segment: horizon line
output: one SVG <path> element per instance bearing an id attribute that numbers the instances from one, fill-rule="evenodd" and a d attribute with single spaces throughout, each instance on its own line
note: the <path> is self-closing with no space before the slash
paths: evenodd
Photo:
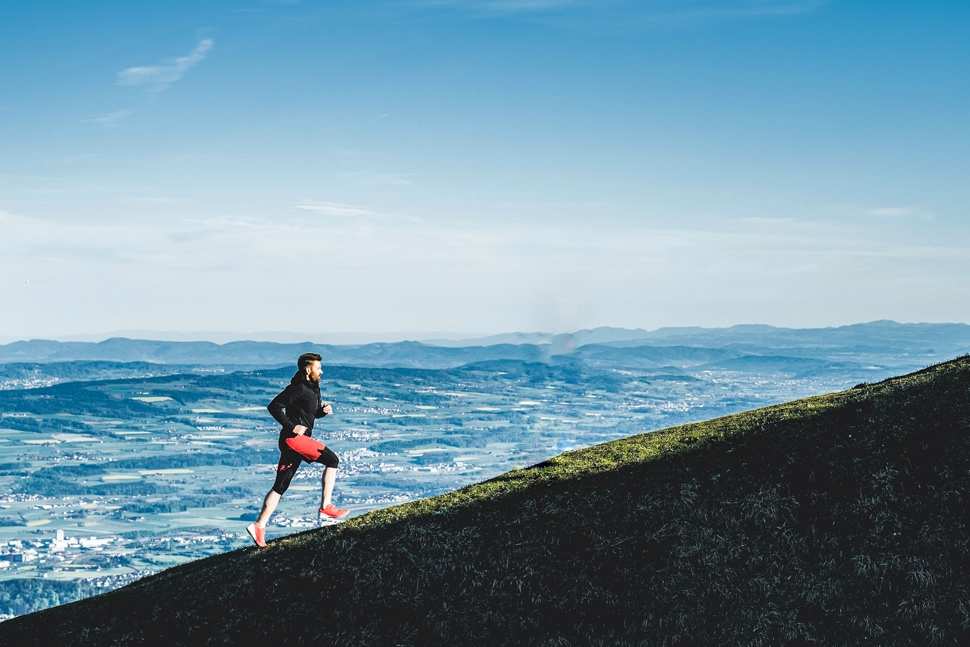
<path id="1" fill-rule="evenodd" d="M 46 337 L 14 338 L 0 338 L 0 346 L 21 342 L 99 343 L 113 339 L 181 343 L 206 342 L 221 345 L 234 342 L 279 343 L 308 343 L 326 345 L 360 345 L 372 343 L 382 343 L 452 341 L 471 341 L 493 337 L 514 336 L 562 336 L 607 329 L 649 333 L 674 329 L 723 330 L 746 327 L 764 327 L 781 330 L 819 330 L 871 324 L 892 324 L 902 326 L 931 325 L 970 325 L 961 321 L 900 321 L 892 319 L 877 319 L 837 324 L 809 326 L 785 326 L 765 323 L 747 322 L 719 326 L 671 325 L 652 328 L 601 325 L 558 332 L 537 330 L 527 331 L 484 332 L 480 333 L 447 331 L 339 331 L 311 334 L 287 331 L 251 331 L 247 332 L 216 330 L 177 331 L 169 330 L 121 330 L 98 333 L 79 333 Z M 204 338 L 190 338 L 168 339 L 138 336 L 132 334 L 177 335 L 183 337 L 198 335 L 225 338 L 221 341 Z M 310 337 L 356 337 L 362 341 L 313 341 Z M 276 339 L 259 339 L 246 337 L 276 336 Z M 279 339 L 282 335 L 292 339 Z M 238 337 L 226 338 L 233 335 Z"/>

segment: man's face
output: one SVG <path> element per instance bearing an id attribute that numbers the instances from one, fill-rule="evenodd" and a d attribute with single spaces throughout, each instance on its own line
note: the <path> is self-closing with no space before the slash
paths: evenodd
<path id="1" fill-rule="evenodd" d="M 319 360 L 315 360 L 307 365 L 308 373 L 308 379 L 313 382 L 319 382 L 321 378 L 322 374 L 322 365 Z"/>

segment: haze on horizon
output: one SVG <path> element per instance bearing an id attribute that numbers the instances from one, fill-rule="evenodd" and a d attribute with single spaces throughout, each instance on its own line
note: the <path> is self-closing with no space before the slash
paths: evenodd
<path id="1" fill-rule="evenodd" d="M 0 101 L 0 341 L 74 336 L 121 330 L 208 331 L 440 331 L 471 336 L 516 331 L 563 331 L 596 327 L 729 326 L 740 322 L 815 328 L 889 318 L 903 322 L 970 321 L 970 225 L 964 213 L 970 201 L 969 42 L 965 35 L 970 5 L 826 0 L 646 0 L 387 0 L 316 3 L 276 0 L 200 5 L 179 0 L 168 3 L 5 4 L 0 13 L 1 88 Z"/>

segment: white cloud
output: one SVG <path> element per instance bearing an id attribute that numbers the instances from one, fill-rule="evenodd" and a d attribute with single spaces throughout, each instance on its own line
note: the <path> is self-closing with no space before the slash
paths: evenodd
<path id="1" fill-rule="evenodd" d="M 813 12 L 829 0 L 704 0 L 689 2 L 680 0 L 459 0 L 413 0 L 418 6 L 460 9 L 478 12 L 516 14 L 549 12 L 553 10 L 577 8 L 588 9 L 587 14 L 602 10 L 626 9 L 626 13 L 635 13 L 647 18 L 658 21 L 672 20 L 676 21 L 725 17 L 755 17 L 799 14 Z"/>
<path id="2" fill-rule="evenodd" d="M 202 39 L 192 52 L 185 56 L 179 57 L 158 65 L 129 67 L 119 72 L 117 78 L 118 85 L 141 86 L 147 86 L 150 91 L 162 91 L 180 79 L 192 67 L 204 60 L 208 53 L 214 46 L 214 41 L 210 39 Z"/>
<path id="3" fill-rule="evenodd" d="M 561 8 L 585 3 L 578 0 L 419 0 L 420 5 L 432 7 L 445 7 L 508 13 L 540 11 Z"/>
<path id="4" fill-rule="evenodd" d="M 909 216 L 914 214 L 914 209 L 910 207 L 879 207 L 870 209 L 866 212 L 870 215 L 889 217 Z"/>
<path id="5" fill-rule="evenodd" d="M 924 295 L 957 297 L 963 288 L 944 278 L 965 273 L 970 255 L 965 239 L 942 242 L 893 236 L 894 227 L 873 231 L 857 221 L 820 223 L 780 218 L 770 228 L 758 219 L 702 228 L 611 225 L 593 221 L 565 227 L 527 222 L 470 226 L 459 219 L 402 226 L 369 226 L 366 216 L 279 218 L 274 215 L 115 220 L 96 224 L 31 217 L 0 210 L 0 285 L 12 294 L 10 309 L 23 321 L 9 329 L 40 330 L 49 325 L 43 305 L 55 301 L 73 316 L 71 325 L 98 329 L 145 323 L 183 328 L 202 316 L 241 318 L 257 326 L 270 325 L 306 289 L 304 283 L 279 280 L 292 267 L 326 295 L 299 314 L 299 321 L 318 320 L 324 328 L 349 329 L 381 321 L 395 327 L 453 327 L 473 321 L 484 329 L 513 329 L 529 323 L 528 317 L 575 317 L 547 324 L 582 328 L 588 314 L 605 322 L 650 321 L 661 315 L 703 324 L 713 311 L 720 318 L 767 318 L 782 311 L 793 320 L 820 312 L 839 312 L 843 318 L 873 318 L 872 313 Z M 312 203 L 334 205 L 374 213 L 374 209 L 338 203 Z M 294 317 L 277 321 L 280 326 L 294 325 Z"/>
<path id="6" fill-rule="evenodd" d="M 296 205 L 296 208 L 328 216 L 345 217 L 352 217 L 369 216 L 378 215 L 374 211 L 361 207 L 347 204 L 332 202 L 316 202 L 308 201 L 301 204 Z"/>
<path id="7" fill-rule="evenodd" d="M 388 186 L 409 186 L 414 184 L 407 174 L 393 173 L 386 173 L 366 171 L 339 172 L 340 176 L 352 179 L 361 182 L 362 184 Z"/>
<path id="8" fill-rule="evenodd" d="M 758 225 L 785 225 L 795 222 L 793 218 L 789 217 L 772 217 L 750 216 L 742 217 L 736 219 L 738 222 Z"/>
<path id="9" fill-rule="evenodd" d="M 687 18 L 732 17 L 748 17 L 792 15 L 812 12 L 822 6 L 826 0 L 746 0 L 730 2 L 710 2 L 697 4 L 692 7 L 677 8 L 667 13 L 668 17 Z"/>
<path id="10" fill-rule="evenodd" d="M 405 214 L 393 214 L 378 212 L 365 207 L 342 203 L 323 201 L 303 201 L 294 208 L 327 216 L 369 223 L 376 221 L 382 221 L 386 223 L 400 222 L 413 223 L 421 223 L 425 220 L 419 217 Z"/>
<path id="11" fill-rule="evenodd" d="M 133 114 L 132 110 L 126 109 L 122 109 L 100 115 L 82 120 L 85 123 L 94 123 L 108 127 L 115 125 Z"/>
<path id="12" fill-rule="evenodd" d="M 935 220 L 935 215 L 930 211 L 920 207 L 912 206 L 884 206 L 867 209 L 866 214 L 877 218 L 893 220 L 900 220 L 904 219 L 915 220 L 924 220 L 931 221 Z"/>
<path id="13" fill-rule="evenodd" d="M 91 160 L 98 159 L 101 155 L 98 153 L 92 153 L 78 153 L 66 155 L 61 158 L 61 161 L 66 164 L 74 164 L 87 162 Z"/>
<path id="14" fill-rule="evenodd" d="M 4 226 L 12 224 L 16 221 L 17 217 L 13 214 L 4 210 L 0 210 L 0 225 L 4 225 Z"/>
<path id="15" fill-rule="evenodd" d="M 525 264 L 537 271 L 584 270 L 593 275 L 618 269 L 651 268 L 651 272 L 674 276 L 683 272 L 694 273 L 714 262 L 725 271 L 790 271 L 786 261 L 796 259 L 843 264 L 854 258 L 962 260 L 970 257 L 965 240 L 938 244 L 882 236 L 874 237 L 868 228 L 840 223 L 807 222 L 788 218 L 743 218 L 751 227 L 700 228 L 630 227 L 608 228 L 601 223 L 560 227 L 554 225 L 508 224 L 498 228 L 406 220 L 358 206 L 331 202 L 316 202 L 299 205 L 310 212 L 334 215 L 335 219 L 273 219 L 257 217 L 173 218 L 154 221 L 122 220 L 93 223 L 25 216 L 0 209 L 0 252 L 11 263 L 21 263 L 17 258 L 37 255 L 97 265 L 113 262 L 164 265 L 174 269 L 243 267 L 261 260 L 272 262 L 298 254 L 326 250 L 328 262 L 349 267 L 414 263 L 456 262 L 501 270 Z M 375 216 L 403 226 L 372 226 Z"/>

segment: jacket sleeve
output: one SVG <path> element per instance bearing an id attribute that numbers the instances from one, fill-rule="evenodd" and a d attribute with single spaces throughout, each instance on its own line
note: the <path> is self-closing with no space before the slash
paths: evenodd
<path id="1" fill-rule="evenodd" d="M 318 408 L 315 415 L 316 419 L 324 416 L 327 415 L 324 411 L 324 407 L 328 404 L 330 403 L 327 402 L 321 402 L 321 404 Z"/>
<path id="2" fill-rule="evenodd" d="M 295 393 L 295 385 L 290 384 L 282 391 L 268 404 L 267 408 L 270 413 L 282 426 L 285 431 L 292 432 L 293 428 L 296 425 L 289 419 L 284 410 L 290 403 Z"/>

